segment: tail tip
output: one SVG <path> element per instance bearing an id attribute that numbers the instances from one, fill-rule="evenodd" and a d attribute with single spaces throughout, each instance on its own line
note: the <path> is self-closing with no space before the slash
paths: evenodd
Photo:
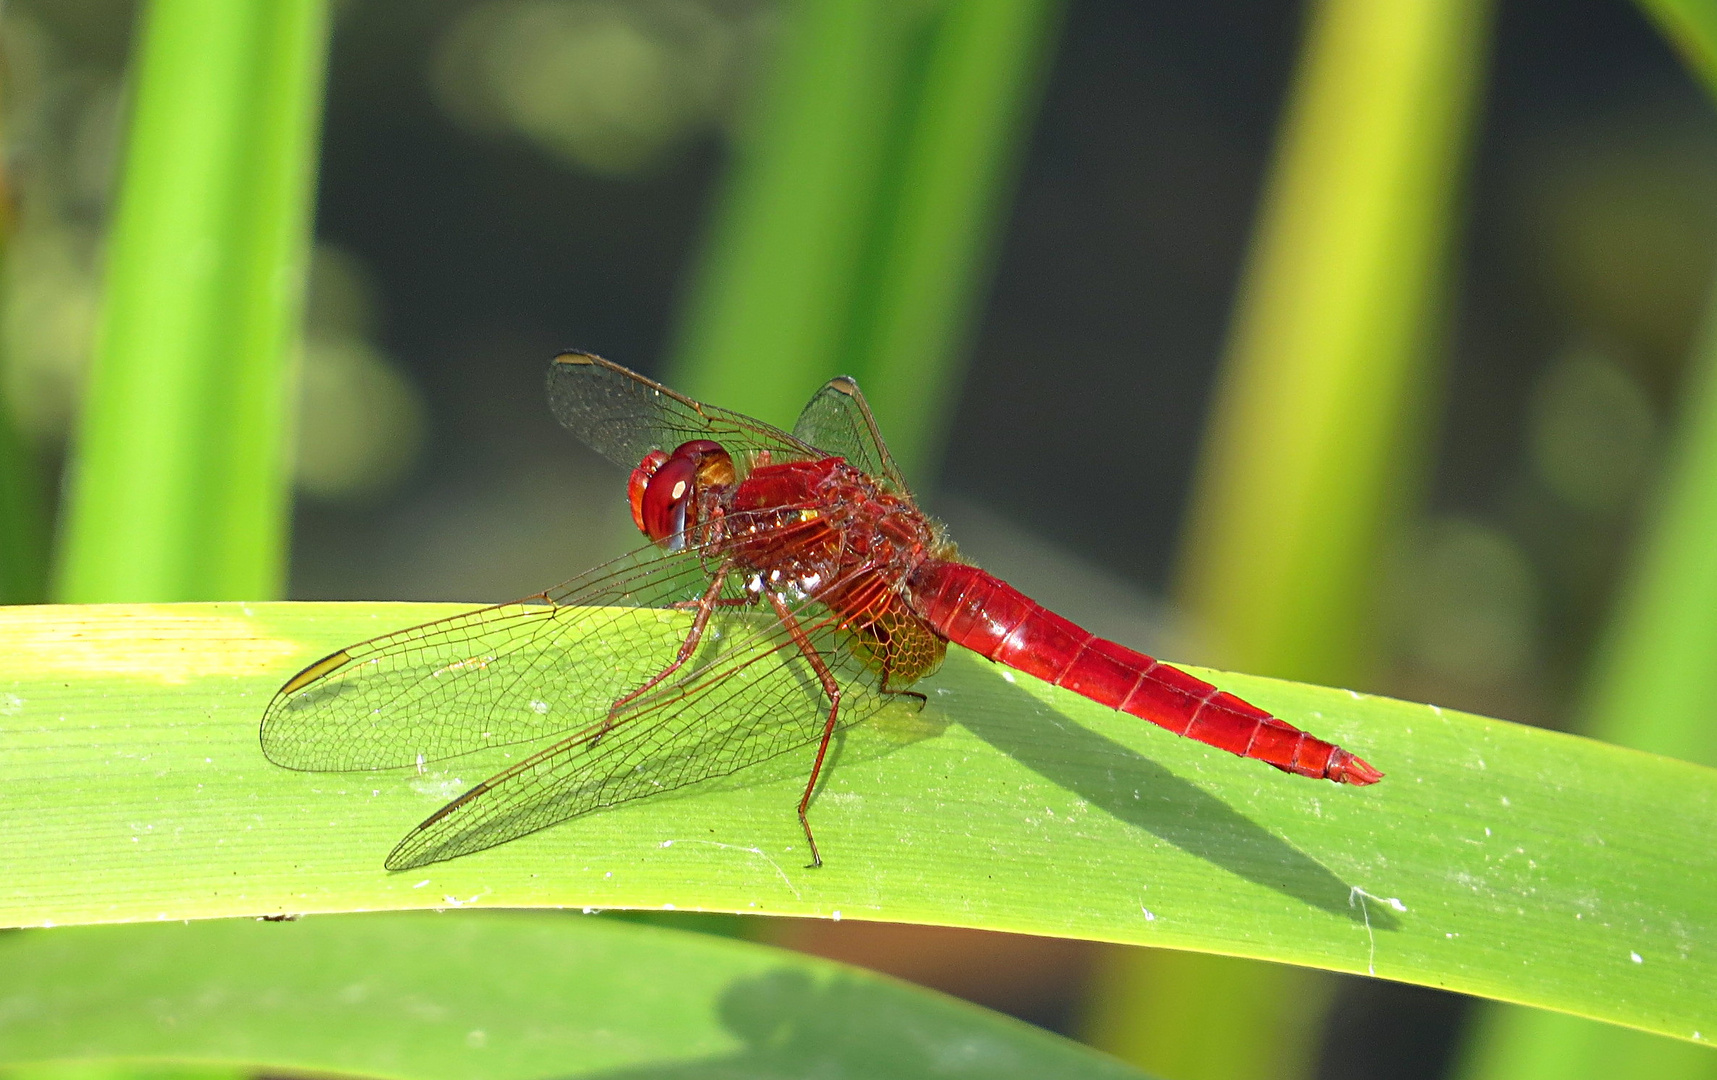
<path id="1" fill-rule="evenodd" d="M 1376 783 L 1385 775 L 1362 759 L 1342 750 L 1339 757 L 1332 757 L 1325 774 L 1327 778 L 1338 783 L 1344 783 L 1356 786 L 1365 786 Z"/>

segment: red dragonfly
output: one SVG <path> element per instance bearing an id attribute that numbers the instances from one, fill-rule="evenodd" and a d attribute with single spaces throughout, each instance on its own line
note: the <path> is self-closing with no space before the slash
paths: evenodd
<path id="1" fill-rule="evenodd" d="M 523 757 L 442 807 L 400 841 L 384 862 L 390 870 L 411 868 L 483 850 L 588 812 L 724 775 L 793 750 L 816 746 L 798 812 L 815 866 L 821 863 L 807 814 L 832 733 L 905 696 L 924 702 L 909 686 L 938 668 L 949 642 L 1175 732 L 1298 775 L 1367 786 L 1383 776 L 1365 761 L 1185 672 L 1083 630 L 959 557 L 941 529 L 918 509 L 854 380 L 836 377 L 809 401 L 791 434 L 736 413 L 699 403 L 598 356 L 567 352 L 550 363 L 547 394 L 557 419 L 595 449 L 631 471 L 629 497 L 634 521 L 651 543 L 544 593 L 378 637 L 317 660 L 281 686 L 261 721 L 261 748 L 273 763 L 301 771 L 357 771 L 426 765 L 498 748 Z"/>

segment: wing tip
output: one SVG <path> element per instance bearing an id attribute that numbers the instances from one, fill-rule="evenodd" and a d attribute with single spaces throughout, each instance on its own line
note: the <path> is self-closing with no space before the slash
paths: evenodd
<path id="1" fill-rule="evenodd" d="M 824 388 L 852 397 L 860 396 L 860 392 L 856 379 L 848 375 L 841 375 L 830 379 Z"/>
<path id="2" fill-rule="evenodd" d="M 423 858 L 420 853 L 413 851 L 411 843 L 417 836 L 415 831 L 400 841 L 384 860 L 383 865 L 386 870 L 396 872 L 419 868 L 441 860 L 430 858 Z"/>
<path id="3" fill-rule="evenodd" d="M 607 363 L 604 359 L 596 354 L 580 350 L 572 349 L 563 351 L 555 356 L 551 362 L 552 366 L 599 366 Z"/>
<path id="4" fill-rule="evenodd" d="M 297 693 L 311 684 L 351 662 L 350 650 L 342 649 L 310 664 L 287 681 L 277 692 L 277 697 L 285 697 Z"/>

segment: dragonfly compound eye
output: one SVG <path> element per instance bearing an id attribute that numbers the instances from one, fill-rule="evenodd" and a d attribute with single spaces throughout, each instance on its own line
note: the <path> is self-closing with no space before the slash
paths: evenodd
<path id="1" fill-rule="evenodd" d="M 687 508 L 694 496 L 694 482 L 697 466 L 695 459 L 676 456 L 663 463 L 650 478 L 640 499 L 637 518 L 643 532 L 658 543 L 669 542 L 671 548 L 678 549 L 678 534 L 682 533 L 686 524 Z"/>
<path id="2" fill-rule="evenodd" d="M 648 534 L 643 514 L 643 501 L 650 480 L 669 458 L 667 452 L 657 449 L 649 452 L 632 472 L 628 486 L 629 501 L 635 526 L 642 532 Z"/>
<path id="3" fill-rule="evenodd" d="M 635 522 L 644 533 L 658 543 L 666 543 L 670 550 L 678 550 L 684 541 L 680 536 L 687 526 L 688 508 L 692 507 L 698 490 L 731 484 L 736 476 L 731 457 L 721 445 L 711 440 L 693 440 L 680 445 L 671 456 L 658 457 L 661 451 L 652 451 L 633 472 L 631 493 Z"/>

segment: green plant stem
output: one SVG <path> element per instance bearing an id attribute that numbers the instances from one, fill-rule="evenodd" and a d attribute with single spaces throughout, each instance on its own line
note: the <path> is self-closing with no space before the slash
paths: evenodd
<path id="1" fill-rule="evenodd" d="M 1705 341 L 1694 361 L 1677 438 L 1637 560 L 1597 658 L 1584 709 L 1582 729 L 1611 742 L 1708 764 L 1717 764 L 1717 294 L 1713 295 Z M 1689 1080 L 1717 1075 L 1717 1054 L 1569 1017 L 1515 1009 L 1491 1010 L 1478 1027 L 1462 1073 L 1473 1080 L 1584 1080 Z"/>
<path id="2" fill-rule="evenodd" d="M 957 0 L 949 4 L 933 34 L 901 146 L 885 173 L 868 271 L 855 299 L 842 368 L 860 380 L 890 438 L 890 450 L 908 475 L 923 478 L 938 458 L 963 366 L 967 332 L 988 274 L 994 244 L 1009 198 L 1025 131 L 1060 15 L 1060 0 Z"/>
<path id="3" fill-rule="evenodd" d="M 1326 0 L 1313 6 L 1238 301 L 1183 538 L 1177 590 L 1193 633 L 1193 654 L 1226 667 L 1351 686 L 1365 680 L 1379 552 L 1413 499 L 1426 458 L 1425 421 L 1444 303 L 1450 238 L 1483 67 L 1490 9 L 1488 0 Z M 1189 964 L 1142 954 L 1115 958 L 1105 981 L 1127 999 L 1106 1004 L 1091 1037 L 1144 1067 L 1188 1079 L 1305 1076 L 1315 1057 L 1318 1004 L 1331 992 L 1299 972 L 1258 968 L 1251 987 L 1231 966 Z M 1171 997 L 1184 1023 L 1160 1026 L 1147 1019 Z M 1251 1012 L 1235 1022 L 1235 1001 L 1251 1002 Z"/>
<path id="4" fill-rule="evenodd" d="M 47 536 L 47 517 L 38 468 L 24 441 L 14 425 L 5 400 L 0 396 L 0 605 L 38 603 L 46 598 Z"/>
<path id="5" fill-rule="evenodd" d="M 0 391 L 0 605 L 38 603 L 46 598 L 47 584 L 48 511 L 38 462 L 17 426 L 11 402 Z M 0 167 L 0 261 L 9 254 L 14 223 L 12 206 L 14 197 L 8 178 Z"/>
<path id="6" fill-rule="evenodd" d="M 1584 728 L 1600 738 L 1710 764 L 1717 761 L 1717 561 L 1717 413 L 1717 300 L 1714 296 L 1707 317 L 1706 339 L 1694 360 L 1677 445 L 1658 498 L 1657 511 L 1595 666 L 1584 709 Z M 1556 1078 L 1687 1080 L 1717 1075 L 1717 1058 L 1694 1047 L 1559 1015 L 1516 1009 L 1492 1008 L 1478 1020 L 1458 1074 L 1473 1080 Z M 1707 0 L 1640 0 L 1639 6 L 1659 26 L 1712 97 L 1717 98 L 1717 5 Z"/>
<path id="7" fill-rule="evenodd" d="M 1708 0 L 1638 0 L 1638 5 L 1678 49 L 1691 70 L 1713 96 L 1717 96 L 1717 5 Z"/>
<path id="8" fill-rule="evenodd" d="M 796 1 L 783 6 L 785 22 L 767 79 L 753 103 L 735 153 L 736 159 L 714 218 L 671 365 L 671 383 L 688 393 L 784 425 L 830 372 L 830 362 L 837 354 L 885 146 L 889 118 L 897 108 L 899 58 L 886 5 L 870 0 Z"/>
<path id="9" fill-rule="evenodd" d="M 907 7 L 882 0 L 799 0 L 787 7 L 787 24 L 771 75 L 759 97 L 710 237 L 674 358 L 672 383 L 693 395 L 785 424 L 822 381 L 843 371 L 860 378 L 907 474 L 921 476 L 934 457 L 940 423 L 958 376 L 964 332 L 981 285 L 1043 63 L 1057 24 L 1058 0 L 941 0 Z"/>
<path id="10" fill-rule="evenodd" d="M 1371 601 L 1381 544 L 1412 501 L 1425 460 L 1426 392 L 1439 352 L 1452 224 L 1482 75 L 1490 9 L 1487 0 L 1326 0 L 1315 7 L 1243 281 L 1181 550 L 1180 595 L 1207 654 L 1217 662 L 1285 677 L 1349 683 L 1366 675 Z"/>
<path id="11" fill-rule="evenodd" d="M 74 460 L 57 594 L 66 601 L 261 598 L 278 595 L 283 586 L 288 497 L 288 405 L 307 251 L 326 36 L 326 0 L 239 4 L 218 0 L 155 0 L 144 9 L 134 103 L 108 260 L 104 312 Z"/>

